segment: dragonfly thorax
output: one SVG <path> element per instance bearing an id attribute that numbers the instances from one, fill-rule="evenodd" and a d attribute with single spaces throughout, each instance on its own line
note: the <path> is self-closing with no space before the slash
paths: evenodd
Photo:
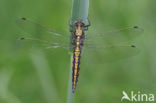
<path id="1" fill-rule="evenodd" d="M 76 35 L 79 36 L 81 36 L 83 33 L 83 29 L 85 25 L 82 21 L 83 20 L 78 20 L 76 21 L 74 26 L 75 26 Z"/>

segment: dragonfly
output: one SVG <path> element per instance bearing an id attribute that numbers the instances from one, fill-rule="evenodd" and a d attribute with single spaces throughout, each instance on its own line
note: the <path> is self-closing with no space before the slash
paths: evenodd
<path id="1" fill-rule="evenodd" d="M 52 49 L 60 48 L 69 49 L 72 53 L 73 54 L 72 61 L 72 92 L 75 93 L 76 88 L 78 81 L 80 69 L 81 59 L 83 48 L 85 53 L 86 52 L 90 52 L 90 49 L 92 52 L 99 51 L 100 51 L 102 55 L 102 58 L 108 59 L 108 61 L 114 59 L 125 58 L 136 55 L 138 51 L 137 47 L 133 44 L 130 44 L 126 42 L 132 40 L 143 32 L 143 29 L 137 26 L 129 27 L 116 30 L 110 32 L 102 33 L 95 33 L 92 35 L 86 35 L 86 31 L 88 30 L 88 26 L 90 26 L 91 25 L 87 25 L 80 19 L 76 20 L 73 25 L 69 25 L 73 28 L 70 30 L 71 34 L 72 35 L 68 35 L 60 33 L 53 29 L 46 26 L 40 24 L 40 23 L 30 20 L 26 18 L 19 18 L 17 21 L 18 26 L 28 33 L 23 35 L 25 37 L 21 37 L 20 40 L 28 40 L 37 42 L 43 44 L 47 45 L 47 48 Z M 33 31 L 34 28 L 37 31 Z M 44 34 L 40 36 L 39 35 L 39 34 Z M 111 56 L 110 58 L 108 57 Z"/>

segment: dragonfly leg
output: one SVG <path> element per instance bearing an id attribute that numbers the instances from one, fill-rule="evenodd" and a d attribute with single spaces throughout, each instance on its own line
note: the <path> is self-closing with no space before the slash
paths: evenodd
<path id="1" fill-rule="evenodd" d="M 91 26 L 90 20 L 87 18 L 87 24 L 85 24 L 85 25 L 84 28 L 85 26 L 84 30 L 87 31 L 89 26 Z"/>

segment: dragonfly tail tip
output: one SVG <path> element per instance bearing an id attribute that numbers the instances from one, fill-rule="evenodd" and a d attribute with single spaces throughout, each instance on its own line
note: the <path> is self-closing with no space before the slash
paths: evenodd
<path id="1" fill-rule="evenodd" d="M 73 95 L 75 93 L 75 89 L 73 87 L 72 91 Z"/>

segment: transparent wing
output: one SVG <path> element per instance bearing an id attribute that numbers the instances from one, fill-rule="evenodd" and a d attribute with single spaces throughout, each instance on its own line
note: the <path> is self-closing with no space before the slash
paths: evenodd
<path id="1" fill-rule="evenodd" d="M 100 61 L 107 62 L 119 60 L 124 59 L 137 55 L 140 51 L 135 45 L 132 45 L 126 44 L 125 45 L 121 44 L 119 45 L 111 45 L 95 46 L 97 47 L 93 46 L 94 47 L 90 46 L 84 46 L 84 50 L 83 48 L 84 53 L 82 54 L 84 54 L 84 58 L 87 58 L 88 60 L 95 61 L 96 63 L 97 59 Z M 94 49 L 91 48 L 95 47 L 94 48 Z"/>
<path id="2" fill-rule="evenodd" d="M 27 33 L 21 35 L 24 37 L 35 38 L 47 40 L 51 40 L 51 42 L 59 42 L 63 41 L 64 42 L 69 40 L 69 35 L 67 35 L 56 32 L 57 31 L 45 26 L 33 21 L 26 18 L 19 18 L 16 22 L 19 27 Z"/>
<path id="3" fill-rule="evenodd" d="M 85 53 L 84 57 L 89 57 L 89 58 L 93 57 L 97 58 L 99 55 L 99 58 L 103 59 L 104 57 L 104 61 L 111 61 L 119 59 L 127 58 L 133 56 L 137 54 L 139 50 L 133 45 L 126 45 L 122 42 L 126 42 L 132 40 L 143 32 L 143 29 L 140 28 L 135 26 L 136 27 L 133 27 L 117 30 L 109 32 L 102 34 L 96 34 L 92 35 L 88 34 L 84 45 L 84 53 Z M 54 48 L 60 48 L 58 47 L 65 48 L 71 48 L 71 43 L 69 37 L 69 36 L 58 33 L 57 33 L 53 30 L 42 25 L 33 21 L 29 20 L 25 18 L 21 18 L 17 20 L 17 23 L 25 32 L 26 30 L 27 34 L 23 34 L 22 38 L 18 39 L 22 42 L 26 43 L 26 45 L 36 47 L 42 48 L 43 47 L 47 49 Z"/>
<path id="4" fill-rule="evenodd" d="M 34 48 L 43 49 L 53 49 L 53 50 L 57 48 L 63 48 L 69 50 L 73 49 L 71 48 L 73 47 L 69 44 L 71 43 L 63 42 L 65 43 L 59 42 L 50 41 L 46 40 L 42 40 L 37 38 L 29 38 L 25 37 L 27 38 L 21 37 L 23 38 L 19 38 L 16 43 L 18 43 L 18 46 L 19 44 L 21 48 L 21 46 L 25 48 L 30 48 L 30 47 Z"/>
<path id="5" fill-rule="evenodd" d="M 134 40 L 134 38 L 135 38 L 143 33 L 144 30 L 141 28 L 137 26 L 133 26 L 135 27 L 129 27 L 121 29 L 108 32 L 104 33 L 95 33 L 93 34 L 87 33 L 86 38 L 86 43 L 88 44 L 89 42 L 89 45 L 92 41 L 92 43 L 96 43 L 100 45 L 104 44 L 102 43 L 109 44 L 115 44 L 119 43 L 128 42 Z"/>
<path id="6" fill-rule="evenodd" d="M 84 53 L 85 53 L 84 57 L 91 58 L 93 59 L 87 59 L 93 61 L 98 58 L 101 61 L 107 62 L 112 61 L 114 61 L 127 58 L 134 56 L 138 54 L 140 50 L 135 45 L 131 45 L 135 42 L 135 38 L 143 33 L 143 29 L 136 26 L 132 27 L 130 27 L 117 30 L 100 34 L 91 34 L 87 33 L 86 41 L 84 47 Z M 94 59 L 92 58 L 93 56 L 94 58 Z"/>
<path id="7" fill-rule="evenodd" d="M 18 40 L 18 44 L 19 42 L 21 46 L 22 45 L 26 47 L 26 46 L 37 47 L 45 49 L 46 47 L 46 49 L 53 48 L 57 48 L 61 47 L 64 48 L 68 48 L 70 47 L 69 42 L 70 42 L 69 38 L 70 39 L 69 35 L 62 34 L 57 32 L 54 30 L 50 28 L 33 21 L 26 18 L 20 18 L 16 20 L 17 25 L 23 30 L 25 31 L 24 35 L 22 32 L 22 34 Z"/>

